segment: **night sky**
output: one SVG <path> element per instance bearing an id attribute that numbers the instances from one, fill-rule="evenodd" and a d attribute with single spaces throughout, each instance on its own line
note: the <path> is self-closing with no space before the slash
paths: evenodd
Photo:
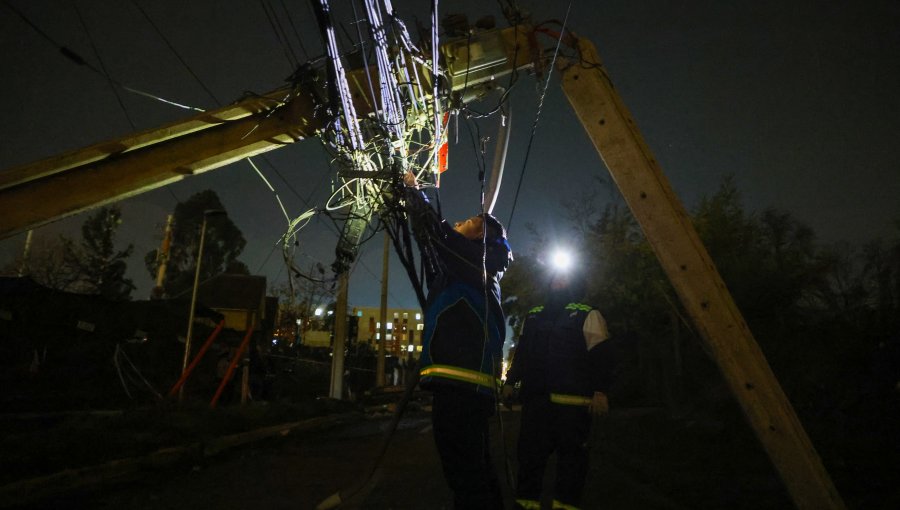
<path id="1" fill-rule="evenodd" d="M 891 222 L 900 219 L 900 13 L 900 2 L 885 0 L 850 2 L 775 1 L 579 1 L 573 1 L 568 27 L 594 41 L 617 88 L 680 198 L 689 209 L 732 174 L 749 210 L 778 207 L 813 227 L 822 242 L 862 243 L 876 237 L 898 235 Z M 231 101 L 248 91 L 261 93 L 280 87 L 293 69 L 259 2 L 202 0 L 153 2 L 136 0 L 203 84 L 196 81 L 132 2 L 73 1 L 9 0 L 49 36 L 99 67 L 94 45 L 110 75 L 124 84 L 206 110 Z M 123 135 L 143 129 L 191 116 L 190 112 L 120 91 L 127 118 L 105 78 L 71 62 L 4 5 L 0 1 L 0 112 L 0 170 Z M 118 240 L 136 246 L 128 273 L 138 287 L 133 297 L 147 298 L 152 281 L 143 264 L 143 255 L 158 246 L 165 218 L 177 202 L 202 189 L 214 188 L 248 243 L 242 258 L 252 272 L 267 275 L 271 286 L 287 279 L 278 251 L 272 249 L 286 225 L 272 193 L 245 161 L 121 202 L 124 222 Z M 529 251 L 534 243 L 525 226 L 531 222 L 551 237 L 566 237 L 561 204 L 581 199 L 587 191 L 597 196 L 600 205 L 618 198 L 609 176 L 558 87 L 556 74 L 547 92 L 510 233 L 513 250 Z M 318 141 L 310 139 L 267 154 L 275 169 L 260 158 L 255 159 L 291 213 L 297 216 L 311 204 L 323 205 L 328 194 L 329 159 Z M 540 83 L 523 75 L 511 96 L 514 120 L 509 156 L 496 215 L 507 222 L 536 111 Z M 444 210 L 450 220 L 467 216 L 480 208 L 474 152 L 467 130 L 460 128 L 459 143 L 451 146 L 451 168 L 442 181 Z M 363 255 L 351 278 L 350 305 L 378 306 L 382 241 L 380 236 L 361 247 Z M 325 220 L 302 232 L 303 266 L 315 260 L 330 266 L 337 237 Z M 314 57 L 323 51 L 306 0 L 269 1 L 286 23 L 282 4 L 288 7 L 308 53 Z M 471 21 L 491 13 L 505 27 L 496 2 L 443 1 L 441 13 L 466 12 Z M 392 270 L 389 306 L 416 306 L 409 284 L 395 259 Z M 77 238 L 85 213 L 36 230 L 36 245 L 61 233 Z M 565 17 L 567 2 L 520 2 L 536 21 Z M 414 16 L 428 24 L 428 2 L 394 1 L 394 5 L 412 28 Z M 23 248 L 24 234 L 0 241 L 0 266 L 9 263 Z M 347 2 L 336 2 L 339 17 L 354 34 Z M 496 120 L 482 122 L 481 134 L 495 136 Z"/>

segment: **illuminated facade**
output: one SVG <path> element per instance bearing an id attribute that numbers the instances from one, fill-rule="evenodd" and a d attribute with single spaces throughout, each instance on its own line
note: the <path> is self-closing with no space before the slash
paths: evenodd
<path id="1" fill-rule="evenodd" d="M 403 353 L 412 353 L 415 358 L 419 357 L 422 347 L 422 338 L 424 327 L 424 317 L 420 309 L 411 309 L 389 308 L 387 312 L 387 321 L 385 351 L 398 358 Z M 380 307 L 354 307 L 351 314 L 356 318 L 357 324 L 355 340 L 361 344 L 369 344 L 374 350 L 378 350 L 378 344 L 381 340 L 380 335 Z"/>

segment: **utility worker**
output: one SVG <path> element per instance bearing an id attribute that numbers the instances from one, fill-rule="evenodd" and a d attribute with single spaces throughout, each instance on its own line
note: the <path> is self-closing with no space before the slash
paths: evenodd
<path id="1" fill-rule="evenodd" d="M 519 394 L 522 404 L 521 426 L 518 442 L 518 468 L 515 509 L 540 509 L 543 475 L 549 456 L 555 451 L 557 455 L 557 472 L 554 492 L 553 509 L 577 510 L 580 501 L 588 466 L 588 446 L 592 417 L 607 415 L 609 408 L 607 394 L 611 384 L 614 366 L 606 322 L 599 311 L 578 301 L 584 289 L 584 277 L 575 272 L 556 269 L 548 272 L 549 281 L 546 303 L 527 312 L 503 390 L 504 401 L 508 403 L 512 398 L 514 385 L 520 384 Z"/>
<path id="2" fill-rule="evenodd" d="M 432 418 L 435 443 L 441 459 L 444 475 L 454 495 L 454 508 L 458 510 L 502 510 L 504 506 L 496 473 L 490 456 L 489 421 L 495 410 L 500 386 L 499 371 L 505 334 L 505 319 L 501 308 L 499 280 L 513 258 L 502 224 L 489 214 L 478 215 L 451 226 L 431 207 L 424 193 L 416 188 L 416 178 L 410 173 L 405 176 L 407 208 L 426 268 L 427 296 L 420 363 L 421 387 L 433 392 Z"/>

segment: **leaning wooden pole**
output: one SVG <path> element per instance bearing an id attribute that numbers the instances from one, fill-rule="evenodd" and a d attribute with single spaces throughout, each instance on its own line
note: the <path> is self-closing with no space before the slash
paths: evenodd
<path id="1" fill-rule="evenodd" d="M 641 227 L 646 237 L 755 432 L 786 486 L 796 507 L 811 510 L 841 509 L 845 506 L 801 424 L 702 243 L 687 214 L 637 128 L 633 119 L 609 80 L 595 47 L 590 41 L 578 38 L 579 60 L 561 59 L 562 88 Z"/>

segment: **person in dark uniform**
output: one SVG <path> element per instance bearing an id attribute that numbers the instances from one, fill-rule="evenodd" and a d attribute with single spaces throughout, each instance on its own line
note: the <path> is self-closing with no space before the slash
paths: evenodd
<path id="1" fill-rule="evenodd" d="M 478 215 L 451 226 L 431 207 L 425 194 L 416 187 L 416 179 L 411 173 L 405 177 L 407 208 L 426 269 L 427 296 L 419 371 L 421 387 L 433 393 L 432 418 L 435 443 L 441 459 L 444 475 L 454 495 L 454 508 L 458 510 L 504 509 L 497 476 L 490 456 L 489 419 L 494 413 L 500 388 L 499 371 L 505 334 L 505 319 L 501 307 L 499 281 L 513 257 L 502 224 L 489 214 Z"/>
<path id="2" fill-rule="evenodd" d="M 515 385 L 520 384 L 519 397 L 522 403 L 521 425 L 517 451 L 518 467 L 515 508 L 528 510 L 540 508 L 543 477 L 548 458 L 555 451 L 557 455 L 557 473 L 554 490 L 553 509 L 578 510 L 588 466 L 588 441 L 593 417 L 608 414 L 609 407 L 607 395 L 612 382 L 614 359 L 607 340 L 609 336 L 606 323 L 599 311 L 578 301 L 583 293 L 584 277 L 573 270 L 550 270 L 546 303 L 527 312 L 503 390 L 504 400 L 512 398 Z"/>

